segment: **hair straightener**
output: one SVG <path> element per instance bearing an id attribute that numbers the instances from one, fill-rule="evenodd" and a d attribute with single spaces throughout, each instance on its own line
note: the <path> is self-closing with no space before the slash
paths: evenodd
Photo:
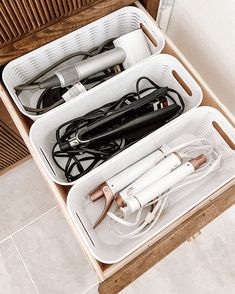
<path id="1" fill-rule="evenodd" d="M 184 109 L 184 102 L 181 96 L 173 89 L 166 87 L 160 87 L 147 77 L 140 77 L 136 83 L 136 92 L 129 93 L 122 97 L 116 101 L 108 103 L 99 108 L 92 111 L 81 117 L 76 118 L 61 125 L 56 131 L 56 143 L 52 151 L 52 155 L 55 162 L 64 172 L 66 177 L 69 182 L 74 181 L 94 168 L 143 137 L 165 124 L 182 113 Z M 152 85 L 141 90 L 139 88 L 141 80 L 146 80 Z M 61 157 L 68 160 L 63 167 L 59 161 Z M 175 96 L 178 97 L 179 104 L 176 103 Z"/>

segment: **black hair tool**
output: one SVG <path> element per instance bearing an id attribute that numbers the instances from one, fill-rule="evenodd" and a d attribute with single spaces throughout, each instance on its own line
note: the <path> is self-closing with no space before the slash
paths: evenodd
<path id="1" fill-rule="evenodd" d="M 151 130 L 156 129 L 163 125 L 170 119 L 178 113 L 181 108 L 178 104 L 174 104 L 156 111 L 154 111 L 149 113 L 133 119 L 128 122 L 110 130 L 101 133 L 93 136 L 89 136 L 89 131 L 95 132 L 94 128 L 85 127 L 78 131 L 75 137 L 69 140 L 69 142 L 62 145 L 60 150 L 66 150 L 66 146 L 68 148 L 72 146 L 76 146 L 77 144 L 90 143 L 95 145 L 101 143 L 105 142 L 109 140 L 114 140 L 122 137 L 127 139 L 129 135 L 133 137 L 133 132 L 136 136 L 140 130 L 144 130 L 147 134 Z M 103 124 L 100 122 L 96 127 L 100 129 Z"/>
<path id="2" fill-rule="evenodd" d="M 55 162 L 64 172 L 66 177 L 69 182 L 74 181 L 114 155 L 120 152 L 146 135 L 160 127 L 182 113 L 184 109 L 184 102 L 181 96 L 174 90 L 167 87 L 160 87 L 147 77 L 142 77 L 137 80 L 136 87 L 136 92 L 129 93 L 118 100 L 104 105 L 101 107 L 92 111 L 81 117 L 76 118 L 63 124 L 57 129 L 56 134 L 57 142 L 54 147 L 52 153 Z M 152 85 L 140 91 L 139 84 L 144 78 Z M 59 158 L 67 158 L 67 162 L 65 166 L 61 166 L 59 162 Z M 181 105 L 178 105 L 175 100 L 170 94 L 171 92 L 176 94 Z M 156 109 L 153 104 L 159 102 L 165 108 Z M 173 104 L 167 105 L 165 104 L 166 97 Z M 147 91 L 147 95 L 143 96 Z"/>

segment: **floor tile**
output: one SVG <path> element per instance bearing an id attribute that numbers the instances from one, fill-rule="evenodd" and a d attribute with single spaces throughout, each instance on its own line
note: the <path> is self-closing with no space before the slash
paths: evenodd
<path id="1" fill-rule="evenodd" d="M 84 291 L 82 294 L 99 294 L 98 290 L 99 286 L 99 283 L 97 283 L 90 288 Z"/>
<path id="2" fill-rule="evenodd" d="M 14 235 L 14 240 L 35 283 L 41 294 L 81 294 L 97 282 L 97 277 L 84 255 L 58 207 L 23 230 Z"/>
<path id="3" fill-rule="evenodd" d="M 50 209 L 56 205 L 56 203 L 50 191 L 32 159 L 23 164 L 5 174 L 0 177 L 0 218 L 0 241 L 7 237 L 25 225 Z"/>
<path id="4" fill-rule="evenodd" d="M 195 240 L 190 243 L 186 242 L 138 279 L 119 293 L 123 294 L 145 294 L 147 289 L 148 294 L 154 294 L 158 293 L 163 294 L 211 294 L 234 293 L 235 285 L 235 205 L 202 230 L 202 234 Z"/>
<path id="5" fill-rule="evenodd" d="M 35 294 L 37 293 L 27 273 L 21 260 L 11 239 L 8 239 L 0 244 L 0 294 Z"/>

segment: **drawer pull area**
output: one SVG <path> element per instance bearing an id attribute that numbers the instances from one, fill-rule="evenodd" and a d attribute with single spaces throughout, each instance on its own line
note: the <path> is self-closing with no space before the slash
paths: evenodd
<path id="1" fill-rule="evenodd" d="M 93 246 L 95 247 L 95 245 L 92 239 L 85 226 L 82 221 L 77 212 L 75 212 L 75 213 L 77 217 L 77 218 L 81 224 L 83 229 L 84 229 L 85 232 Z"/>
<path id="2" fill-rule="evenodd" d="M 149 31 L 146 26 L 144 26 L 141 22 L 140 27 L 144 33 L 155 47 L 158 47 L 158 44 L 156 38 L 154 38 L 154 37 Z"/>
<path id="3" fill-rule="evenodd" d="M 49 161 L 45 153 L 44 152 L 40 146 L 40 150 L 48 165 L 55 176 L 56 176 L 56 173 Z"/>
<path id="4" fill-rule="evenodd" d="M 189 96 L 192 96 L 192 92 L 188 85 L 185 82 L 178 73 L 174 70 L 172 70 L 172 74 L 177 81 Z"/>
<path id="5" fill-rule="evenodd" d="M 212 124 L 213 126 L 220 135 L 229 146 L 232 150 L 235 150 L 235 144 L 225 132 L 220 126 L 217 122 L 213 121 Z"/>

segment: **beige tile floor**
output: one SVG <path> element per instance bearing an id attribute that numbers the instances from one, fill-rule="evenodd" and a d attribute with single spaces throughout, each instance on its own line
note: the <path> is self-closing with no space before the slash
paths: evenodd
<path id="1" fill-rule="evenodd" d="M 83 293 L 98 282 L 93 270 L 87 261 L 58 207 L 51 193 L 47 187 L 34 162 L 30 160 L 0 177 L 0 277 L 0 294 L 78 294 Z"/>
<path id="2" fill-rule="evenodd" d="M 93 294 L 97 293 L 97 280 L 93 270 L 85 258 L 51 194 L 32 160 L 31 160 L 0 177 L 0 290 L 0 294 Z M 235 293 L 235 209 L 234 206 L 203 230 L 202 235 L 192 242 L 184 244 L 125 289 L 120 294 L 195 294 L 229 294 Z"/>

